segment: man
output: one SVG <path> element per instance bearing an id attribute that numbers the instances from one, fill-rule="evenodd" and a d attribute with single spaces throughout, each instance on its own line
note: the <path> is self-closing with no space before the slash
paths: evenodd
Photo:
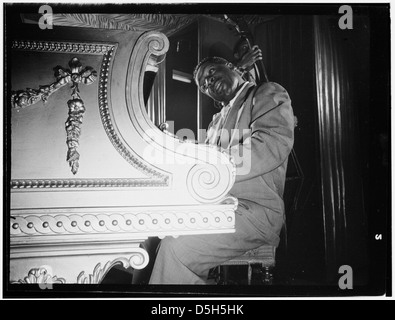
<path id="1" fill-rule="evenodd" d="M 236 43 L 233 50 L 234 63 L 244 79 L 255 84 L 259 82 L 267 81 L 266 74 L 260 75 L 259 68 L 257 67 L 257 63 L 262 63 L 262 52 L 260 48 L 256 45 L 251 48 L 248 41 L 246 37 L 241 37 Z M 221 109 L 223 106 L 222 102 L 219 102 L 214 100 L 214 104 L 217 108 Z M 264 81 L 260 81 L 261 78 Z"/>
<path id="2" fill-rule="evenodd" d="M 181 236 L 177 238 L 167 237 L 162 239 L 149 284 L 207 284 L 207 277 L 210 269 L 247 251 L 265 244 L 278 246 L 280 233 L 284 219 L 284 204 L 282 198 L 284 188 L 288 156 L 293 146 L 294 128 L 294 118 L 290 99 L 286 90 L 276 83 L 267 83 L 257 86 L 245 80 L 235 66 L 222 58 L 214 57 L 205 59 L 195 67 L 194 78 L 201 92 L 224 105 L 223 109 L 215 115 L 209 128 L 207 142 L 218 146 L 228 151 L 230 155 L 238 158 L 236 170 L 236 181 L 229 193 L 238 199 L 239 203 L 235 216 L 235 233 L 223 234 Z M 240 129 L 231 133 L 231 129 Z"/>
<path id="3" fill-rule="evenodd" d="M 233 54 L 235 59 L 235 63 L 239 70 L 243 72 L 243 78 L 250 82 L 258 83 L 261 78 L 267 82 L 266 74 L 261 75 L 257 66 L 257 63 L 261 63 L 263 69 L 262 56 L 262 52 L 260 48 L 256 45 L 251 48 L 248 39 L 245 37 L 240 37 L 239 41 L 237 41 L 234 47 Z"/>

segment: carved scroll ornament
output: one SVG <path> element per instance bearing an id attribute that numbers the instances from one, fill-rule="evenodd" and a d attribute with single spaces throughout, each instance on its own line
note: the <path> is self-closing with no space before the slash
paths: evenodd
<path id="1" fill-rule="evenodd" d="M 111 269 L 113 267 L 117 265 L 122 265 L 126 269 L 130 267 L 137 269 L 143 269 L 148 263 L 149 258 L 148 254 L 145 250 L 140 248 L 136 248 L 135 251 L 129 259 L 122 257 L 116 259 L 112 261 L 108 261 L 103 267 L 101 263 L 97 264 L 94 269 L 92 274 L 87 275 L 84 271 L 79 274 L 77 278 L 77 284 L 100 284 L 107 274 Z"/>
<path id="2" fill-rule="evenodd" d="M 74 83 L 83 83 L 88 85 L 94 82 L 97 77 L 97 72 L 90 67 L 86 67 L 83 71 L 79 61 L 76 57 L 69 62 L 69 66 L 73 69 L 63 69 L 62 67 L 58 66 L 54 68 L 54 73 L 56 80 L 55 82 L 49 85 L 45 85 L 39 86 L 39 89 L 28 88 L 25 90 L 11 91 L 11 106 L 16 109 L 25 108 L 36 103 L 41 100 L 45 103 L 48 101 L 49 96 L 65 85 L 72 81 Z"/>

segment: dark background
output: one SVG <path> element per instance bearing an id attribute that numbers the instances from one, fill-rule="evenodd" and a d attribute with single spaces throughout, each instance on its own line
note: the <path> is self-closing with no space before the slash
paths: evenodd
<path id="1" fill-rule="evenodd" d="M 388 15 L 384 6 L 353 6 L 353 29 L 342 30 L 338 26 L 338 6 L 326 6 L 300 8 L 279 6 L 277 10 L 265 10 L 269 21 L 249 26 L 256 42 L 263 51 L 263 58 L 269 79 L 284 86 L 290 94 L 298 125 L 295 131 L 294 154 L 290 157 L 284 198 L 286 205 L 287 228 L 283 230 L 281 243 L 277 253 L 276 280 L 281 284 L 305 285 L 336 284 L 339 278 L 338 269 L 343 263 L 353 266 L 355 284 L 361 286 L 383 285 L 385 280 L 380 278 L 376 263 L 385 263 L 386 248 L 375 239 L 375 235 L 387 233 L 389 226 L 386 219 L 390 220 L 389 130 L 390 126 L 389 110 L 389 41 Z M 342 60 L 340 71 L 347 83 L 346 97 L 342 97 L 347 103 L 342 105 L 343 110 L 342 141 L 346 156 L 343 160 L 345 194 L 342 200 L 345 205 L 343 217 L 330 215 L 336 213 L 325 211 L 322 198 L 325 181 L 322 180 L 322 172 L 329 169 L 322 166 L 322 144 L 328 136 L 320 139 L 320 129 L 318 113 L 313 15 L 309 12 L 325 19 L 332 41 Z M 233 46 L 238 38 L 228 25 L 203 16 L 199 21 L 170 38 L 171 44 L 183 39 L 199 45 L 200 57 L 216 55 L 232 60 Z M 200 127 L 205 129 L 211 120 L 212 115 L 218 111 L 208 97 L 200 95 Z M 180 113 L 175 103 L 173 107 L 178 110 L 167 113 L 176 123 L 188 123 L 195 120 L 196 109 L 195 96 L 190 96 L 190 116 L 185 119 L 185 106 Z M 177 55 L 177 61 L 189 64 L 191 74 L 196 62 L 196 51 Z M 184 84 L 177 89 L 168 92 L 169 102 L 176 98 Z M 325 134 L 330 135 L 339 134 L 334 131 Z M 172 51 L 167 58 L 172 61 Z M 192 41 L 197 33 L 199 38 Z M 232 7 L 225 12 L 232 12 Z M 195 122 L 192 127 L 199 127 Z M 256 14 L 261 7 L 257 6 Z"/>
<path id="2" fill-rule="evenodd" d="M 209 55 L 220 55 L 231 60 L 233 46 L 238 38 L 227 25 L 209 18 L 204 15 L 228 13 L 262 14 L 275 17 L 267 22 L 250 26 L 256 42 L 261 47 L 269 79 L 283 85 L 291 96 L 294 112 L 298 119 L 294 150 L 296 158 L 290 160 L 285 194 L 287 227 L 283 232 L 277 258 L 275 277 L 280 295 L 284 285 L 290 288 L 308 288 L 309 292 L 326 293 L 326 286 L 336 286 L 339 275 L 333 267 L 333 260 L 327 253 L 330 248 L 334 248 L 338 255 L 336 261 L 352 263 L 356 287 L 371 294 L 389 293 L 391 289 L 385 286 L 391 278 L 391 227 L 391 198 L 390 75 L 389 5 L 351 5 L 354 10 L 354 29 L 342 30 L 337 27 L 338 5 L 228 5 L 206 5 L 123 6 L 103 5 L 90 10 L 109 13 L 121 10 L 147 12 L 202 14 L 202 18 L 184 29 L 169 37 L 170 47 L 166 60 L 167 88 L 166 119 L 175 121 L 175 132 L 181 128 L 189 128 L 197 134 L 197 130 L 207 128 L 213 114 L 217 111 L 210 99 L 198 95 L 195 85 L 171 81 L 171 70 L 175 69 L 191 74 L 199 58 Z M 354 111 L 347 124 L 352 130 L 353 157 L 345 163 L 348 190 L 347 199 L 347 227 L 343 239 L 348 245 L 328 237 L 328 216 L 324 216 L 322 196 L 321 163 L 314 50 L 313 15 L 329 16 L 328 22 L 334 41 L 344 60 L 343 68 L 349 77 L 350 97 Z M 5 44 L 21 26 L 18 14 L 18 5 L 5 9 L 6 21 L 4 31 Z M 58 8 L 75 12 L 88 10 L 68 5 Z M 7 155 L 7 133 L 4 137 L 4 154 Z M 298 163 L 303 174 L 302 179 L 295 168 Z M 383 234 L 383 241 L 375 240 L 375 234 Z M 9 177 L 4 174 L 4 186 L 9 183 Z M 4 55 L 4 65 L 7 65 L 7 55 Z M 7 111 L 3 122 L 7 124 Z M 7 168 L 7 156 L 3 166 Z M 237 295 L 237 291 L 225 292 Z"/>

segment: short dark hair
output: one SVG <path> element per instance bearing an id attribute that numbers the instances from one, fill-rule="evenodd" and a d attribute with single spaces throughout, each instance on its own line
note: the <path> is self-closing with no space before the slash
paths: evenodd
<path id="1" fill-rule="evenodd" d="M 224 58 L 215 56 L 211 56 L 213 57 L 207 57 L 202 59 L 197 65 L 194 70 L 193 74 L 193 78 L 195 81 L 196 83 L 196 76 L 198 71 L 201 66 L 202 65 L 207 62 L 212 63 L 222 64 L 226 64 L 230 63 L 229 61 Z"/>

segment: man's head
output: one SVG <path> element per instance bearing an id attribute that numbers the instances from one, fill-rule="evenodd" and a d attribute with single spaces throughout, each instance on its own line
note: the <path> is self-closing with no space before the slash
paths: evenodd
<path id="1" fill-rule="evenodd" d="M 247 38 L 243 37 L 241 37 L 237 42 L 234 47 L 234 58 L 237 60 L 241 60 L 244 55 L 248 52 L 250 47 Z"/>
<path id="2" fill-rule="evenodd" d="M 195 68 L 193 76 L 195 81 L 201 92 L 209 96 L 216 101 L 220 102 L 227 103 L 234 97 L 240 87 L 245 81 L 240 75 L 235 66 L 225 59 L 218 57 L 209 57 L 202 60 Z"/>

